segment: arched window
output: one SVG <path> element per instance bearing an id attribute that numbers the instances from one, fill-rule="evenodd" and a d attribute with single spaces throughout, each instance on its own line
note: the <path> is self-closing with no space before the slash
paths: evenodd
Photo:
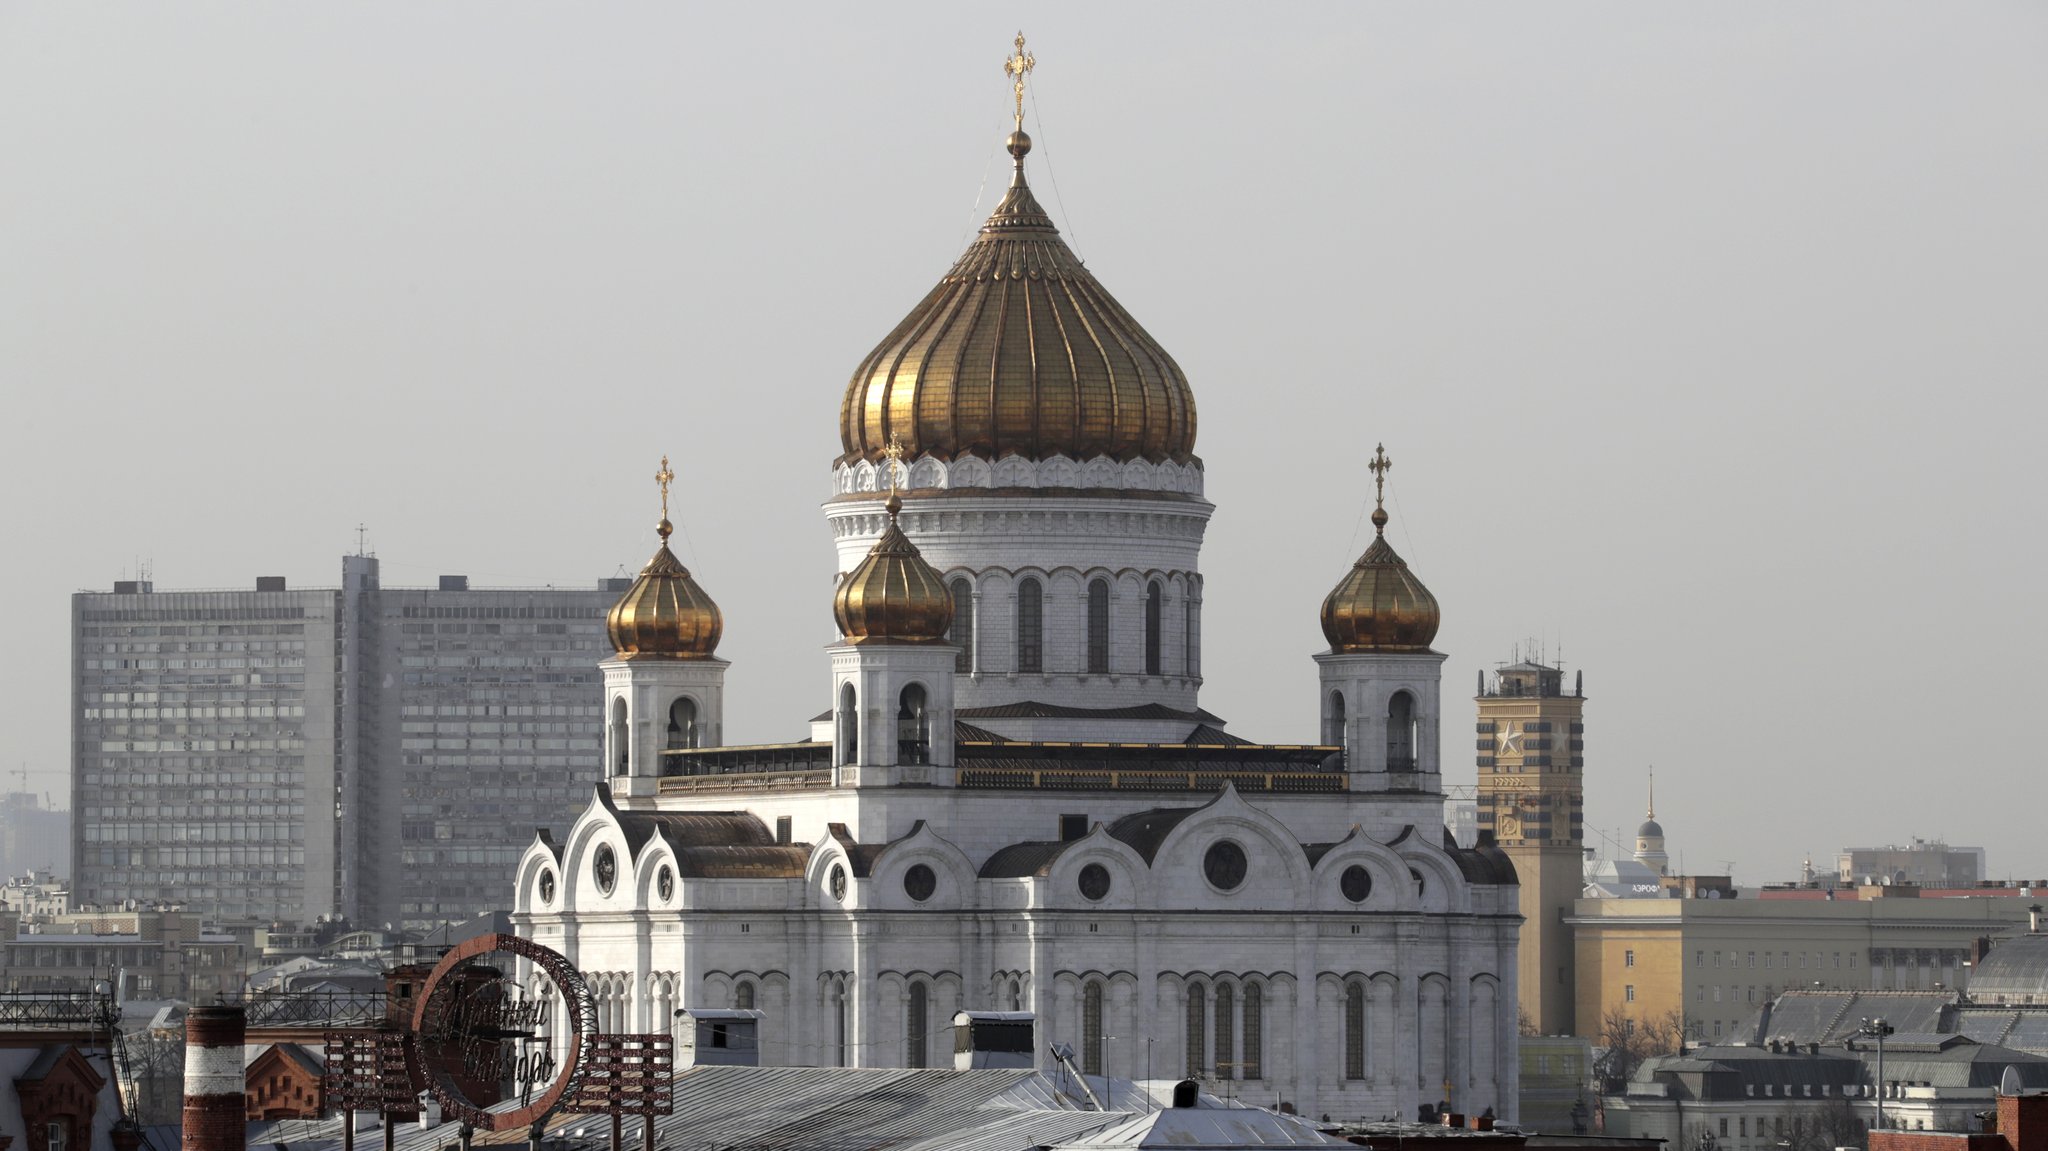
<path id="1" fill-rule="evenodd" d="M 1414 697 L 1406 690 L 1396 692 L 1389 701 L 1387 735 L 1387 770 L 1409 772 L 1416 770 L 1416 725 Z"/>
<path id="2" fill-rule="evenodd" d="M 674 984 L 667 976 L 657 975 L 650 979 L 651 987 L 651 1017 L 643 1030 L 650 1030 L 657 1025 L 666 1031 L 672 1029 L 674 1018 Z"/>
<path id="3" fill-rule="evenodd" d="M 835 979 L 828 988 L 829 1003 L 833 1029 L 833 1066 L 849 1066 L 848 1060 L 850 1039 L 849 1015 L 851 1006 L 844 981 Z"/>
<path id="4" fill-rule="evenodd" d="M 1018 980 L 1011 979 L 1008 986 L 1009 1011 L 1022 1011 L 1021 988 Z"/>
<path id="5" fill-rule="evenodd" d="M 1082 1053 L 1084 1074 L 1103 1075 L 1103 983 L 1099 980 L 1091 980 L 1084 984 L 1082 1010 Z"/>
<path id="6" fill-rule="evenodd" d="M 1097 578 L 1089 583 L 1087 591 L 1086 626 L 1086 671 L 1090 674 L 1105 674 L 1109 672 L 1110 629 L 1109 606 L 1110 589 L 1107 579 Z"/>
<path id="7" fill-rule="evenodd" d="M 756 987 L 752 981 L 743 980 L 735 985 L 733 1003 L 736 1010 L 753 1010 L 756 1006 Z"/>
<path id="8" fill-rule="evenodd" d="M 626 700 L 622 697 L 614 700 L 610 730 L 610 748 L 615 774 L 624 774 L 629 770 L 630 756 L 628 710 Z"/>
<path id="9" fill-rule="evenodd" d="M 1205 1072 L 1207 1047 L 1205 1030 L 1207 1013 L 1204 990 L 1200 983 L 1188 986 L 1186 1006 L 1186 1074 L 1191 1077 L 1199 1077 Z"/>
<path id="10" fill-rule="evenodd" d="M 906 1013 L 906 1066 L 913 1068 L 928 1067 L 929 995 L 927 984 L 922 981 L 913 981 L 909 989 L 909 998 Z"/>
<path id="11" fill-rule="evenodd" d="M 1197 616 L 1195 596 L 1191 587 L 1183 599 L 1184 623 L 1184 674 L 1191 678 L 1199 675 L 1199 624 Z"/>
<path id="12" fill-rule="evenodd" d="M 695 748 L 699 746 L 698 711 L 696 702 L 688 697 L 680 697 L 670 706 L 667 733 L 667 747 L 671 749 Z"/>
<path id="13" fill-rule="evenodd" d="M 1234 1018 L 1235 1006 L 1233 988 L 1228 984 L 1219 984 L 1215 989 L 1214 1022 L 1215 1063 L 1219 1077 L 1227 1079 L 1237 1078 L 1237 1069 L 1234 1051 Z"/>
<path id="14" fill-rule="evenodd" d="M 1034 578 L 1027 578 L 1019 582 L 1016 594 L 1016 670 L 1021 673 L 1043 673 L 1043 586 Z"/>
<path id="15" fill-rule="evenodd" d="M 1323 743 L 1329 746 L 1346 746 L 1346 704 L 1342 692 L 1333 690 L 1330 694 Z"/>
<path id="16" fill-rule="evenodd" d="M 1344 1075 L 1347 1080 L 1361 1080 L 1365 1078 L 1365 1011 L 1366 997 L 1363 983 L 1350 982 L 1345 989 L 1344 1022 Z"/>
<path id="17" fill-rule="evenodd" d="M 850 683 L 842 686 L 838 711 L 838 762 L 845 764 L 857 763 L 859 758 L 859 718 L 857 696 L 854 686 Z"/>
<path id="18" fill-rule="evenodd" d="M 1240 1064 L 1245 1080 L 1262 1079 L 1263 997 L 1261 985 L 1254 983 L 1246 986 L 1243 993 L 1243 1028 Z"/>
<path id="19" fill-rule="evenodd" d="M 1146 675 L 1159 675 L 1161 671 L 1161 643 L 1163 590 L 1159 582 L 1155 580 L 1148 585 L 1144 611 L 1144 666 Z"/>
<path id="20" fill-rule="evenodd" d="M 914 683 L 905 686 L 900 696 L 898 719 L 898 762 L 906 764 L 922 764 L 930 762 L 930 739 L 926 692 L 922 685 Z"/>
<path id="21" fill-rule="evenodd" d="M 955 578 L 949 587 L 953 608 L 949 639 L 959 650 L 956 656 L 955 672 L 961 674 L 970 674 L 974 669 L 974 602 L 972 585 L 966 578 Z"/>

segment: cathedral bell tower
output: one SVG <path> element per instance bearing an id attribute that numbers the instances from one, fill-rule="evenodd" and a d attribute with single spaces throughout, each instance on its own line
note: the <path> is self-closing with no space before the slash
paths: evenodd
<path id="1" fill-rule="evenodd" d="M 1377 537 L 1321 605 L 1321 624 L 1331 650 L 1315 655 L 1320 671 L 1323 743 L 1344 747 L 1353 791 L 1441 791 L 1439 748 L 1441 666 L 1446 657 L 1430 649 L 1441 619 L 1437 601 L 1385 539 L 1384 480 L 1391 463 L 1380 445 L 1370 466 L 1375 475 L 1376 507 L 1372 515 Z"/>
<path id="2" fill-rule="evenodd" d="M 834 616 L 843 641 L 831 647 L 835 786 L 887 786 L 897 784 L 951 784 L 954 761 L 954 675 L 958 648 L 947 641 L 953 621 L 953 599 L 941 576 L 923 557 L 897 524 L 903 501 L 895 489 L 895 471 L 904 452 L 893 440 L 886 452 L 890 490 L 884 506 L 889 522 L 866 556 L 840 582 L 834 596 Z"/>
<path id="3" fill-rule="evenodd" d="M 1563 919 L 1583 889 L 1583 676 L 1567 692 L 1562 669 L 1527 660 L 1499 668 L 1490 686 L 1481 672 L 1477 702 L 1478 818 L 1482 834 L 1490 831 L 1520 876 L 1521 928 L 1518 987 L 1531 1022 L 1543 1035 L 1572 1032 L 1575 962 L 1571 934 Z"/>
<path id="4" fill-rule="evenodd" d="M 713 654 L 722 634 L 722 613 L 667 546 L 673 527 L 667 515 L 668 487 L 674 478 L 666 456 L 655 478 L 661 489 L 662 516 L 656 528 L 661 541 L 658 550 L 607 616 L 607 632 L 616 654 L 601 663 L 605 702 L 605 774 L 615 797 L 650 796 L 656 794 L 665 750 L 715 746 L 721 742 L 724 676 L 729 664 Z"/>

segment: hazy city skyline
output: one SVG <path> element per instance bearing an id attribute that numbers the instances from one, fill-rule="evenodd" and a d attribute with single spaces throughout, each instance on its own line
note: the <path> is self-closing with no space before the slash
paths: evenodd
<path id="1" fill-rule="evenodd" d="M 64 796 L 68 593 L 152 569 L 159 587 L 330 586 L 362 523 L 393 587 L 461 571 L 476 584 L 588 587 L 652 551 L 657 459 L 674 458 L 679 553 L 725 610 L 729 741 L 791 739 L 827 703 L 832 541 L 823 521 L 840 395 L 853 368 L 949 266 L 1001 189 L 1009 96 L 998 67 L 1020 20 L 1039 61 L 1028 111 L 1034 186 L 1089 267 L 1183 366 L 1199 403 L 1209 499 L 1203 704 L 1252 739 L 1316 738 L 1316 606 L 1370 537 L 1368 455 L 1387 443 L 1392 541 L 1443 603 L 1445 782 L 1469 784 L 1473 675 L 1534 646 L 1587 675 L 1587 825 L 1611 835 L 1640 821 L 1648 764 L 1676 869 L 1782 880 L 1846 847 L 1928 836 L 1986 848 L 1991 876 L 2048 877 L 2024 782 L 2043 545 L 2024 463 L 2048 356 L 2048 10 L 2028 5 L 1805 4 L 1732 10 L 1550 4 L 1482 9 L 1416 5 L 1243 11 L 1219 6 L 836 9 L 0 6 L 0 152 L 9 159 L 0 237 L 0 367 L 14 416 L 4 461 L 14 561 L 5 567 L 4 770 Z"/>

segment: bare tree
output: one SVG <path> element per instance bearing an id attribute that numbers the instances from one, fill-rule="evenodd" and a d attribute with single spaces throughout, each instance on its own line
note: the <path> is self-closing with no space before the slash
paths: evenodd
<path id="1" fill-rule="evenodd" d="M 1517 1023 L 1518 1035 L 1525 1037 L 1533 1037 L 1539 1034 L 1535 1022 L 1525 1006 L 1517 1005 Z"/>
<path id="2" fill-rule="evenodd" d="M 1686 1022 L 1682 1010 L 1676 1009 L 1664 1014 L 1637 1019 L 1616 1003 L 1602 1015 L 1599 1038 L 1607 1053 L 1601 1058 L 1600 1076 L 1609 1081 L 1610 1092 L 1633 1077 L 1643 1062 L 1650 1057 L 1677 1053 L 1686 1037 Z"/>

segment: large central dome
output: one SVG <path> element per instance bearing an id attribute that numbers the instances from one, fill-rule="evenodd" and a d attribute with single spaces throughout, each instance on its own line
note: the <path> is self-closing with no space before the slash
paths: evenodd
<path id="1" fill-rule="evenodd" d="M 942 280 L 862 363 L 849 382 L 841 409 L 842 462 L 877 461 L 893 436 L 911 458 L 928 455 L 945 461 L 971 455 L 994 461 L 1015 454 L 1037 461 L 1059 454 L 1080 462 L 1104 455 L 1116 460 L 1191 461 L 1196 431 L 1196 403 L 1178 365 L 1082 266 L 1031 193 L 1022 171 L 1031 140 L 1019 130 L 1009 138 L 1017 169 L 1007 193 L 973 243 Z"/>

